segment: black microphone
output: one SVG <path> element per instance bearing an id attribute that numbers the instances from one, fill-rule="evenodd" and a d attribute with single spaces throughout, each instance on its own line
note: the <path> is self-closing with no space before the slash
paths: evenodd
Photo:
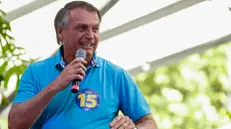
<path id="1" fill-rule="evenodd" d="M 76 93 L 80 90 L 79 89 L 80 80 L 74 80 L 72 83 L 71 91 L 72 93 Z M 84 49 L 78 49 L 75 56 L 77 58 L 81 58 L 85 60 L 86 58 L 86 53 Z"/>

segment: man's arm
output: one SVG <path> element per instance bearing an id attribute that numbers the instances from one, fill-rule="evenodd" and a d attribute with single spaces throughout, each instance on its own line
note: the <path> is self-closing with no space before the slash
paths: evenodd
<path id="1" fill-rule="evenodd" d="M 43 111 L 52 99 L 56 94 L 58 92 L 66 88 L 70 82 L 76 79 L 82 80 L 85 74 L 86 69 L 81 62 L 86 63 L 86 61 L 76 58 L 78 59 L 73 60 L 61 73 L 56 79 L 56 80 L 51 83 L 44 89 L 33 97 L 33 98 L 22 103 L 17 103 L 13 105 L 10 111 L 8 119 L 8 125 L 9 129 L 26 129 L 30 128 L 39 117 Z M 28 84 L 22 84 L 24 86 Z M 28 76 L 33 76 L 29 74 Z"/>
<path id="2" fill-rule="evenodd" d="M 154 119 L 153 119 L 151 114 L 149 114 L 147 115 L 142 117 L 135 122 L 136 128 L 141 129 L 157 129 L 157 126 Z"/>
<path id="3" fill-rule="evenodd" d="M 17 103 L 13 105 L 11 109 L 9 115 L 8 120 L 9 126 L 8 124 L 9 129 L 26 129 L 30 128 L 33 124 L 38 118 L 44 109 L 48 104 L 56 93 L 52 88 L 49 88 L 54 84 L 51 84 L 32 99 L 27 101 L 23 103 Z"/>

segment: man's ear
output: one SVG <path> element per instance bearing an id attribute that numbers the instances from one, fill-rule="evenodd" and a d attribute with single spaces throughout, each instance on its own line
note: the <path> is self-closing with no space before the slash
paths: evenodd
<path id="1" fill-rule="evenodd" d="M 63 29 L 62 28 L 58 28 L 57 31 L 57 35 L 59 39 L 59 40 L 63 41 L 64 40 Z"/>

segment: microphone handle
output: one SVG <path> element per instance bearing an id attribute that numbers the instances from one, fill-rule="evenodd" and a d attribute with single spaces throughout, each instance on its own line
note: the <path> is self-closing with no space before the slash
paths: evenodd
<path id="1" fill-rule="evenodd" d="M 79 91 L 79 87 L 80 81 L 76 80 L 75 79 L 72 83 L 71 92 L 73 93 L 77 93 Z"/>

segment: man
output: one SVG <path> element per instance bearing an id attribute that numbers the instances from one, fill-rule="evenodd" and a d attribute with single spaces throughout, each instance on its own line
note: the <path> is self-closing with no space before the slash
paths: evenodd
<path id="1" fill-rule="evenodd" d="M 30 128 L 35 129 L 110 129 L 108 128 L 117 129 L 155 129 L 157 128 L 153 119 L 148 105 L 140 91 L 135 83 L 125 70 L 99 57 L 97 57 L 95 52 L 99 41 L 99 29 L 101 21 L 101 17 L 98 9 L 88 3 L 80 1 L 75 1 L 67 4 L 58 13 L 55 18 L 55 26 L 58 43 L 62 45 L 56 55 L 45 60 L 34 63 L 29 66 L 22 76 L 17 95 L 13 101 L 13 105 L 9 114 L 9 129 L 26 129 Z M 70 91 L 71 87 L 71 82 L 74 80 L 81 80 L 79 92 L 75 94 Z M 75 57 L 75 53 L 80 48 L 86 50 L 86 59 L 78 58 Z M 118 111 L 121 110 L 125 116 L 118 116 Z"/>

